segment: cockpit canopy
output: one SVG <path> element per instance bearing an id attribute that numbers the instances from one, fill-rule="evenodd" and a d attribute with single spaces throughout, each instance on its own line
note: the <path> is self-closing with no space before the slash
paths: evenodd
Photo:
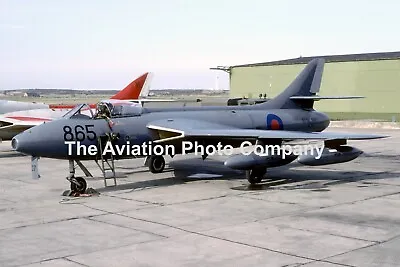
<path id="1" fill-rule="evenodd" d="M 76 119 L 77 118 L 84 118 L 88 119 L 93 118 L 94 114 L 92 109 L 93 108 L 86 104 L 79 104 L 65 114 L 64 113 L 63 118 L 69 119 L 72 118 Z"/>
<path id="2" fill-rule="evenodd" d="M 140 116 L 143 111 L 142 105 L 138 103 L 134 103 L 129 101 L 119 100 L 107 100 L 101 101 L 96 105 L 92 105 L 82 104 L 78 105 L 74 108 L 65 114 L 63 117 L 68 119 L 71 118 L 77 119 L 81 118 L 92 119 L 99 119 L 107 117 L 110 118 L 116 118 L 125 117 Z"/>
<path id="3" fill-rule="evenodd" d="M 122 102 L 119 102 L 111 104 L 113 105 L 111 112 L 111 117 L 124 117 L 139 116 L 142 114 L 143 110 L 142 106 L 139 104 L 126 101 Z"/>

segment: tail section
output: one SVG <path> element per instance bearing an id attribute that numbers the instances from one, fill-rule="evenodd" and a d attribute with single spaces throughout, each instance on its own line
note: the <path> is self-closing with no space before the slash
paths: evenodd
<path id="1" fill-rule="evenodd" d="M 141 97 L 139 98 L 144 98 L 148 97 L 150 89 L 150 85 L 153 77 L 153 73 L 149 72 L 148 72 L 144 83 L 142 87 L 142 90 L 139 96 Z"/>
<path id="2" fill-rule="evenodd" d="M 149 83 L 148 79 L 151 74 L 152 73 L 146 73 L 141 76 L 133 81 L 122 90 L 113 96 L 112 95 L 111 99 L 124 100 L 139 99 L 139 96 L 143 96 L 143 93 L 148 94 L 149 88 Z"/>
<path id="3" fill-rule="evenodd" d="M 303 70 L 287 88 L 280 94 L 274 98 L 262 104 L 256 105 L 259 108 L 273 108 L 280 109 L 307 108 L 311 109 L 316 99 L 314 98 L 319 91 L 321 83 L 325 60 L 321 59 L 314 59 L 309 62 Z"/>

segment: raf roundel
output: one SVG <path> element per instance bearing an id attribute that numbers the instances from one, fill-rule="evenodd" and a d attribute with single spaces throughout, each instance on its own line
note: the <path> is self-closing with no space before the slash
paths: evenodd
<path id="1" fill-rule="evenodd" d="M 268 130 L 283 130 L 283 123 L 281 118 L 274 114 L 268 114 L 266 119 L 267 127 Z"/>

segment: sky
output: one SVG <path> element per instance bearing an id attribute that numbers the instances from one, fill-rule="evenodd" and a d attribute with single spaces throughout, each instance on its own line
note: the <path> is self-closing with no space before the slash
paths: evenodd
<path id="1" fill-rule="evenodd" d="M 211 67 L 243 64 L 317 55 L 400 51 L 399 17 L 400 1 L 392 0 L 371 1 L 349 0 L 324 1 L 318 0 L 164 0 L 64 0 L 0 0 L 0 89 L 39 88 L 120 89 L 144 72 L 150 71 L 155 74 L 150 89 L 175 88 L 198 88 L 229 89 L 229 75 L 222 71 L 209 70 Z"/>

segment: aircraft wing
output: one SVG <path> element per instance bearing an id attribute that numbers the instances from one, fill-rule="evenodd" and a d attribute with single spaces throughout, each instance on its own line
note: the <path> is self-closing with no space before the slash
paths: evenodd
<path id="1" fill-rule="evenodd" d="M 37 120 L 30 118 L 30 120 L 26 118 L 22 118 L 16 117 L 12 118 L 0 116 L 0 140 L 9 140 L 17 134 L 22 132 L 34 126 L 41 124 L 48 120 L 42 119 L 37 119 Z"/>
<path id="2" fill-rule="evenodd" d="M 62 110 L 40 109 L 35 110 L 31 110 L 12 112 L 4 114 L 0 116 L 0 139 L 5 140 L 10 140 L 14 136 L 19 133 L 24 131 L 34 126 L 39 125 L 45 122 L 51 121 L 62 114 L 66 112 Z"/>
<path id="3" fill-rule="evenodd" d="M 0 116 L 0 127 L 5 127 L 13 125 L 15 126 L 17 125 L 21 126 L 25 126 L 30 127 L 35 126 L 47 121 L 51 121 L 53 119 L 47 118 L 43 118 L 23 117 L 6 117 Z"/>
<path id="4" fill-rule="evenodd" d="M 152 98 L 141 98 L 137 99 L 127 99 L 124 101 L 128 101 L 136 103 L 143 103 L 160 102 L 188 102 L 186 103 L 195 102 L 201 102 L 201 99 L 170 99 Z"/>
<path id="5" fill-rule="evenodd" d="M 147 98 L 140 98 L 138 99 L 130 99 L 126 101 L 128 101 L 138 103 L 143 102 L 141 103 L 146 102 L 175 102 L 180 100 L 170 99 L 159 99 L 153 98 L 155 99 Z"/>
<path id="6" fill-rule="evenodd" d="M 242 129 L 225 125 L 198 120 L 184 119 L 165 119 L 163 120 L 158 120 L 150 123 L 146 126 L 151 130 L 157 132 L 159 139 L 153 142 L 161 143 L 179 139 L 194 139 L 198 138 L 225 139 L 281 139 L 289 141 L 294 140 L 360 140 L 384 138 L 388 136 L 369 134 L 346 133 L 332 132 L 304 132 L 296 131 L 274 130 Z"/>

